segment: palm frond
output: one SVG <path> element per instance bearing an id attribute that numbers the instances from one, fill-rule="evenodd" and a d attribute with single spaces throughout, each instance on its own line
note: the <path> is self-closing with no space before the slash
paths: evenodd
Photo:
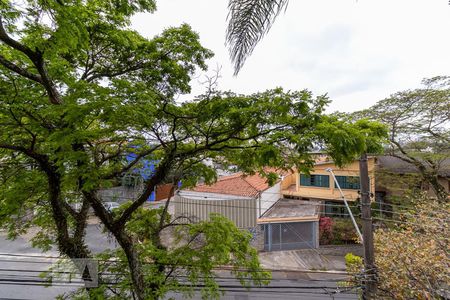
<path id="1" fill-rule="evenodd" d="M 226 33 L 226 43 L 228 46 L 231 60 L 234 65 L 234 75 L 237 75 L 244 64 L 246 59 L 250 56 L 257 44 L 270 29 L 274 21 L 281 11 L 288 6 L 288 0 L 229 0 L 228 9 L 229 7 L 228 19 L 229 21 Z"/>

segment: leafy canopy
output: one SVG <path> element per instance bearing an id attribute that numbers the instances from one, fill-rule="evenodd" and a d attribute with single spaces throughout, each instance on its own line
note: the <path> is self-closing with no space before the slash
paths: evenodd
<path id="1" fill-rule="evenodd" d="M 417 193 L 409 197 L 408 201 L 415 205 L 410 209 L 400 212 L 400 220 L 394 220 L 395 227 L 378 229 L 375 234 L 375 257 L 377 269 L 377 283 L 378 287 L 377 296 L 382 299 L 440 299 L 446 292 L 450 278 L 448 258 L 448 237 L 449 233 L 448 216 L 450 212 L 448 203 L 440 203 L 424 194 Z M 353 255 L 346 256 L 347 270 L 354 275 L 352 280 L 347 285 L 360 284 L 365 278 L 361 271 L 363 267 L 361 258 Z"/>
<path id="2" fill-rule="evenodd" d="M 167 265 L 169 254 L 194 264 L 189 280 L 196 283 L 200 274 L 207 279 L 206 291 L 214 295 L 218 290 L 211 273 L 213 268 L 223 264 L 255 270 L 259 268 L 254 250 L 248 246 L 248 235 L 237 230 L 234 225 L 218 216 L 209 223 L 190 224 L 174 223 L 167 211 L 144 211 L 140 208 L 158 184 L 180 180 L 186 185 L 193 185 L 200 179 L 211 182 L 216 178 L 215 170 L 203 163 L 211 159 L 225 165 L 234 165 L 245 172 L 264 171 L 266 167 L 308 169 L 313 163 L 308 151 L 316 147 L 326 148 L 339 164 L 345 163 L 375 146 L 385 133 L 378 125 L 362 121 L 354 124 L 323 116 L 324 108 L 329 100 L 324 96 L 314 96 L 308 91 L 285 91 L 279 88 L 251 95 L 245 95 L 209 90 L 191 101 L 176 103 L 176 96 L 190 91 L 189 82 L 195 70 L 206 68 L 205 61 L 212 56 L 211 52 L 200 45 L 198 36 L 187 24 L 167 29 L 154 38 L 146 38 L 130 28 L 130 17 L 137 12 L 152 12 L 156 7 L 154 1 L 25 1 L 21 5 L 3 0 L 0 4 L 0 147 L 0 226 L 8 229 L 12 238 L 25 231 L 31 226 L 40 226 L 40 232 L 32 241 L 45 250 L 55 244 L 63 256 L 71 258 L 88 258 L 93 256 L 84 241 L 88 210 L 92 210 L 120 245 L 118 264 L 125 273 L 124 282 L 129 283 L 126 293 L 133 293 L 138 299 L 157 298 L 172 289 L 181 289 L 171 275 L 162 282 L 161 277 L 187 271 L 183 264 Z M 104 209 L 98 191 L 119 184 L 121 178 L 143 166 L 144 160 L 156 162 L 155 171 L 145 183 L 139 194 L 116 212 Z M 178 250 L 169 248 L 161 243 L 162 231 L 168 227 L 175 227 L 180 237 Z M 197 237 L 202 250 L 198 251 L 181 241 L 191 237 Z M 267 277 L 251 271 L 251 278 L 262 284 Z M 148 222 L 148 231 L 136 230 L 138 222 Z M 277 178 L 273 174 L 264 174 L 271 183 Z M 235 275 L 239 278 L 248 278 L 236 268 Z M 159 262 L 158 268 L 148 266 L 148 262 Z M 127 161 L 125 156 L 134 152 L 134 159 Z"/>
<path id="3" fill-rule="evenodd" d="M 354 114 L 356 118 L 368 118 L 385 124 L 389 131 L 389 137 L 387 145 L 387 153 L 415 166 L 418 170 L 422 180 L 430 184 L 436 197 L 444 201 L 448 197 L 445 189 L 438 181 L 438 176 L 442 176 L 442 172 L 448 165 L 450 157 L 450 76 L 438 76 L 433 78 L 423 80 L 424 87 L 396 93 L 385 99 L 380 101 L 371 108 Z"/>

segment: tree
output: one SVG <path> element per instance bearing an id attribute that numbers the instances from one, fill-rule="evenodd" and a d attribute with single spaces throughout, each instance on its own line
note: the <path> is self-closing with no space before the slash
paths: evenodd
<path id="1" fill-rule="evenodd" d="M 169 175 L 178 174 L 171 182 L 182 180 L 185 185 L 192 185 L 200 178 L 208 182 L 215 181 L 216 173 L 201 162 L 208 158 L 235 165 L 247 174 L 267 167 L 308 169 L 313 163 L 307 151 L 318 144 L 327 147 L 338 164 L 351 160 L 372 145 L 373 137 L 383 133 L 382 126 L 361 122 L 354 125 L 323 116 L 324 106 L 329 102 L 325 96 L 314 97 L 309 91 L 287 92 L 277 89 L 248 96 L 211 90 L 191 101 L 179 104 L 175 100 L 177 95 L 190 91 L 189 81 L 196 68 L 205 69 L 205 60 L 213 54 L 200 45 L 197 34 L 187 25 L 168 29 L 152 39 L 145 38 L 129 28 L 130 17 L 137 12 L 155 10 L 154 0 L 116 2 L 94 0 L 85 2 L 69 1 L 43 2 L 27 1 L 17 7 L 13 2 L 0 2 L 0 125 L 0 159 L 1 165 L 0 226 L 8 228 L 11 238 L 33 226 L 42 227 L 32 243 L 45 249 L 56 243 L 62 256 L 70 258 L 93 258 L 92 254 L 84 242 L 87 216 L 90 207 L 121 247 L 117 254 L 125 285 L 119 287 L 120 293 L 134 294 L 137 299 L 155 299 L 163 296 L 168 289 L 182 290 L 170 277 L 186 271 L 184 263 L 167 265 L 167 256 L 177 254 L 159 241 L 162 229 L 174 227 L 186 243 L 178 257 L 183 261 L 190 259 L 195 266 L 188 281 L 199 283 L 199 268 L 206 288 L 215 293 L 212 271 L 217 266 L 228 263 L 236 267 L 236 277 L 262 283 L 267 279 L 257 262 L 256 253 L 248 245 L 248 236 L 220 218 L 215 218 L 212 222 L 194 225 L 171 218 L 166 209 L 145 212 L 141 208 L 156 186 L 170 180 Z M 141 167 L 145 160 L 156 162 L 155 171 L 145 183 L 140 195 L 116 211 L 111 212 L 105 209 L 98 195 L 99 190 L 117 183 L 123 175 Z M 93 298 L 106 291 L 107 285 L 99 289 L 87 289 Z M 148 223 L 148 231 L 136 230 L 140 221 Z M 218 240 L 218 232 L 229 238 L 223 245 Z M 194 241 L 202 250 L 197 253 L 192 252 Z M 129 162 L 123 158 L 133 152 L 135 158 Z M 274 174 L 266 174 L 270 183 L 275 179 Z M 80 209 L 74 208 L 73 203 L 81 203 Z M 218 254 L 207 260 L 208 253 Z"/>
<path id="2" fill-rule="evenodd" d="M 251 233 L 240 230 L 228 219 L 219 215 L 212 215 L 210 220 L 197 223 L 186 222 L 186 217 L 182 221 L 182 226 L 168 227 L 175 223 L 168 221 L 161 226 L 159 220 L 162 210 L 150 210 L 139 208 L 136 212 L 136 217 L 127 224 L 127 229 L 136 241 L 139 256 L 145 259 L 143 263 L 143 275 L 148 290 L 147 297 L 154 299 L 164 298 L 166 292 L 176 292 L 181 293 L 187 297 L 193 297 L 195 291 L 201 289 L 202 299 L 218 299 L 223 293 L 216 279 L 218 275 L 216 268 L 226 266 L 244 287 L 269 283 L 271 277 L 270 272 L 262 270 L 259 265 L 257 251 L 250 246 Z M 96 292 L 109 299 L 126 299 L 136 295 L 130 287 L 132 284 L 126 257 L 123 249 L 103 253 L 99 256 L 100 262 L 100 273 L 109 275 L 102 277 L 101 283 Z M 178 242 L 170 245 L 163 239 L 168 236 L 174 237 Z M 79 290 L 75 295 L 85 295 L 85 291 Z M 113 293 L 107 294 L 108 290 Z"/>
<path id="3" fill-rule="evenodd" d="M 387 153 L 404 161 L 416 167 L 422 180 L 429 184 L 437 198 L 443 201 L 447 201 L 447 193 L 438 178 L 441 171 L 450 158 L 450 77 L 443 76 L 423 80 L 425 87 L 396 93 L 388 98 L 381 101 L 369 109 L 355 113 L 356 118 L 365 117 L 387 124 L 389 131 L 389 144 Z"/>
<path id="4" fill-rule="evenodd" d="M 448 291 L 450 279 L 448 256 L 448 237 L 449 233 L 448 218 L 450 211 L 448 203 L 443 204 L 422 194 L 416 194 L 411 200 L 415 204 L 413 209 L 403 211 L 401 221 L 396 221 L 397 227 L 389 229 L 378 229 L 375 234 L 375 240 L 377 275 L 378 295 L 379 299 L 442 299 Z M 351 284 L 358 283 L 362 280 L 372 279 L 360 274 L 363 260 L 353 259 L 353 264 L 348 260 L 348 270 L 355 276 Z"/>
<path id="5" fill-rule="evenodd" d="M 405 214 L 399 230 L 384 231 L 380 229 L 375 235 L 375 246 L 377 250 L 376 264 L 379 270 L 379 282 L 381 294 L 398 299 L 425 299 L 429 298 L 438 299 L 443 296 L 443 292 L 449 288 L 450 278 L 448 256 L 448 238 L 449 234 L 448 217 L 450 213 L 450 206 L 430 199 L 423 195 L 416 201 L 416 207 L 412 210 Z"/>
<path id="6" fill-rule="evenodd" d="M 229 45 L 231 59 L 234 64 L 234 73 L 236 76 L 244 64 L 247 57 L 251 55 L 256 45 L 269 30 L 275 19 L 279 14 L 288 4 L 288 0 L 230 0 L 228 5 L 229 9 L 229 21 L 226 36 L 226 40 Z"/>

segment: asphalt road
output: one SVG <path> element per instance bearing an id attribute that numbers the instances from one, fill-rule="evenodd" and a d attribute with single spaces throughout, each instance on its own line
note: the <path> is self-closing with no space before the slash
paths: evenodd
<path id="1" fill-rule="evenodd" d="M 76 278 L 70 280 L 66 277 L 55 279 L 51 286 L 43 286 L 43 279 L 39 276 L 42 272 L 55 265 L 58 254 L 54 249 L 44 254 L 37 249 L 32 248 L 26 239 L 22 238 L 12 241 L 6 239 L 4 234 L 0 232 L 0 300 L 6 299 L 41 300 L 53 299 L 60 294 L 76 290 L 82 283 Z M 241 287 L 237 281 L 232 278 L 228 271 L 219 271 L 217 280 L 225 293 L 220 299 L 229 300 L 280 299 L 304 299 L 308 300 L 325 299 L 359 299 L 353 291 L 348 291 L 337 288 L 336 282 L 342 275 L 318 273 L 290 272 L 274 272 L 272 281 L 269 286 L 261 288 L 254 287 L 249 291 Z M 87 245 L 95 252 L 116 247 L 115 242 L 106 236 L 97 225 L 89 225 L 87 229 Z M 186 299 L 180 294 L 169 294 L 167 298 L 171 297 L 175 299 Z M 199 291 L 193 299 L 201 299 Z M 60 268 L 56 273 L 63 273 Z"/>

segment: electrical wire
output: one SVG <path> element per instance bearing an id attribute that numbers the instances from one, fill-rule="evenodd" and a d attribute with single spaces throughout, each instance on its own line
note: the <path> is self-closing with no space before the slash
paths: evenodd
<path id="1" fill-rule="evenodd" d="M 190 200 L 186 200 L 186 202 L 177 200 L 170 200 L 170 203 L 174 203 L 177 204 L 177 203 L 189 205 L 198 205 L 202 206 L 219 207 L 241 208 L 250 209 L 259 209 L 259 206 L 256 205 L 254 206 L 231 205 L 226 204 L 206 203 L 199 203 L 194 201 L 199 201 L 206 200 L 208 199 L 188 199 Z M 329 207 L 336 207 L 345 208 L 345 206 L 335 205 L 329 205 Z M 299 206 L 303 205 L 306 206 L 310 204 L 299 204 Z M 358 208 L 355 206 L 351 206 L 351 208 Z M 239 199 L 234 199 L 237 200 Z M 188 202 L 191 201 L 193 202 Z"/>
<path id="2" fill-rule="evenodd" d="M 385 210 L 374 208 L 370 209 L 375 212 L 384 212 L 387 214 L 389 213 L 399 215 L 411 217 L 416 217 L 418 216 L 434 220 L 450 221 L 450 217 L 448 218 L 440 218 L 428 216 L 424 216 L 416 214 L 412 214 L 408 212 L 397 212 L 393 211 Z"/>
<path id="3" fill-rule="evenodd" d="M 372 217 L 373 219 L 381 221 L 390 222 L 412 225 L 418 226 L 421 227 L 434 228 L 432 227 L 434 226 L 421 223 L 412 222 L 396 220 L 383 218 L 376 217 Z"/>
<path id="4" fill-rule="evenodd" d="M 27 276 L 20 273 L 31 273 L 33 274 L 37 273 L 41 274 L 43 273 L 68 275 L 77 275 L 80 273 L 76 272 L 48 270 L 12 269 L 0 269 L 0 272 L 9 272 L 18 273 L 20 274 L 4 274 L 0 273 L 0 278 L 3 276 L 16 277 L 20 277 Z M 278 278 L 272 279 L 276 282 L 330 282 L 340 282 L 347 279 L 348 277 L 347 275 L 346 278 L 320 279 L 303 279 L 299 278 L 295 279 L 283 278 Z M 226 276 L 214 274 L 214 278 L 220 281 L 226 282 L 230 280 L 236 280 L 236 277 L 232 276 Z M 128 273 L 120 273 L 102 272 L 97 273 L 102 276 L 121 276 L 128 275 Z M 190 276 L 178 274 L 174 277 L 179 277 L 186 278 Z M 39 276 L 32 275 L 28 275 L 27 277 L 34 278 L 42 278 Z M 199 276 L 198 278 L 202 279 L 207 277 Z M 282 272 L 280 271 L 274 271 L 277 272 Z"/>

